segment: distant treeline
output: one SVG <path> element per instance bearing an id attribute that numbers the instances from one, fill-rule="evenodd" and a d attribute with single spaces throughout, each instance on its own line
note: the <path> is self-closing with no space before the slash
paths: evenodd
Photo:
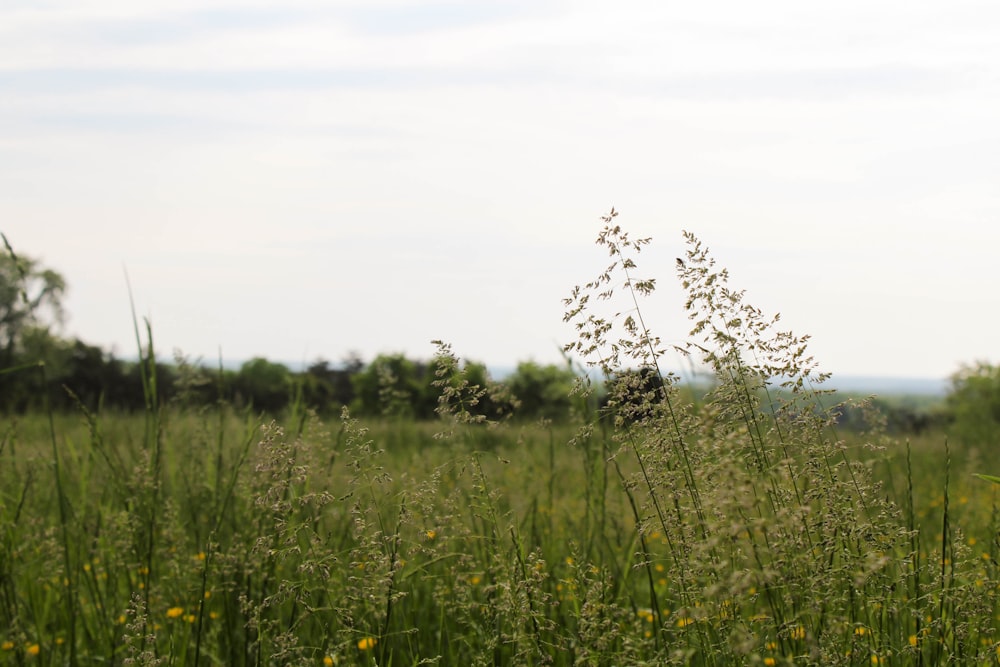
<path id="1" fill-rule="evenodd" d="M 81 340 L 68 340 L 52 333 L 63 319 L 62 298 L 67 285 L 62 275 L 31 258 L 17 255 L 1 233 L 6 252 L 0 252 L 0 413 L 13 414 L 37 410 L 101 409 L 123 411 L 146 410 L 152 386 L 157 404 L 175 403 L 190 406 L 209 406 L 222 402 L 244 409 L 278 415 L 292 406 L 305 407 L 324 415 L 336 414 L 345 406 L 358 416 L 393 416 L 417 419 L 433 419 L 443 394 L 466 414 L 487 419 L 515 418 L 565 420 L 576 410 L 607 408 L 616 382 L 630 381 L 644 405 L 612 404 L 611 410 L 641 416 L 664 388 L 659 373 L 652 369 L 629 371 L 634 377 L 612 378 L 586 399 L 571 394 L 577 373 L 568 364 L 551 366 L 524 361 L 500 383 L 490 377 L 483 363 L 457 361 L 444 346 L 432 361 L 407 359 L 403 354 L 382 355 L 367 363 L 354 355 L 336 364 L 320 359 L 301 372 L 263 358 L 250 359 L 238 369 L 211 368 L 179 358 L 152 362 L 146 349 L 143 362 L 125 360 Z M 952 389 L 944 401 L 932 403 L 903 399 L 875 399 L 868 409 L 845 405 L 835 410 L 840 426 L 857 429 L 880 419 L 889 432 L 910 433 L 941 426 L 966 443 L 992 444 L 992 434 L 1000 425 L 1000 367 L 980 362 L 961 368 L 952 378 Z M 711 379 L 705 385 L 682 385 L 680 398 L 698 403 L 711 388 Z M 827 405 L 839 403 L 845 396 L 830 396 Z"/>
<path id="2" fill-rule="evenodd" d="M 380 355 L 368 363 L 354 355 L 336 363 L 319 359 L 300 372 L 265 358 L 253 358 L 235 369 L 194 364 L 181 357 L 155 363 L 157 401 L 198 408 L 224 402 L 239 408 L 278 416 L 294 404 L 334 417 L 346 406 L 354 415 L 373 417 L 393 416 L 422 420 L 435 418 L 441 394 L 460 383 L 479 393 L 462 407 L 469 413 L 493 420 L 512 416 L 518 419 L 565 421 L 575 409 L 586 409 L 582 398 L 571 395 L 578 374 L 568 364 L 558 365 L 525 361 L 501 381 L 493 380 L 484 364 L 437 357 L 430 360 L 411 359 L 401 354 Z M 61 340 L 42 330 L 34 330 L 22 339 L 21 352 L 7 367 L 15 370 L 0 374 L 0 410 L 8 414 L 47 409 L 66 411 L 83 407 L 89 410 L 140 411 L 147 407 L 142 374 L 152 375 L 150 365 L 123 359 L 80 340 Z M 891 433 L 915 433 L 950 421 L 945 405 L 876 398 L 867 409 L 847 405 L 837 408 L 839 425 L 857 430 L 880 418 Z M 635 373 L 653 400 L 660 386 L 656 372 L 648 368 Z M 600 387 L 588 404 L 591 409 L 607 407 L 607 387 Z M 682 387 L 685 400 L 698 401 L 711 387 Z M 832 396 L 831 405 L 844 397 Z"/>
<path id="3" fill-rule="evenodd" d="M 518 417 L 560 419 L 569 416 L 576 374 L 566 365 L 547 365 L 524 361 L 501 383 L 492 380 L 484 364 L 469 362 L 445 368 L 446 359 L 414 360 L 400 354 L 382 355 L 367 363 L 355 355 L 335 364 L 321 358 L 300 372 L 265 358 L 253 358 L 234 370 L 193 364 L 181 357 L 155 363 L 157 401 L 205 407 L 222 401 L 241 408 L 278 415 L 295 402 L 324 415 L 338 414 L 343 406 L 360 416 L 393 416 L 421 419 L 433 418 L 446 385 L 465 382 L 467 387 L 478 387 L 481 395 L 465 408 L 472 414 L 496 420 L 514 412 Z M 0 410 L 6 413 L 20 413 L 48 408 L 62 411 L 78 408 L 132 411 L 145 410 L 143 372 L 152 375 L 150 364 L 116 358 L 113 354 L 79 340 L 65 341 L 36 329 L 7 366 L 11 371 L 0 374 Z"/>

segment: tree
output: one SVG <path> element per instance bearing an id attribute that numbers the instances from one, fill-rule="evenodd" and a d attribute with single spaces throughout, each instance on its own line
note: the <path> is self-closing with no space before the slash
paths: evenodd
<path id="1" fill-rule="evenodd" d="M 542 366 L 532 361 L 520 362 L 515 372 L 506 379 L 505 383 L 520 403 L 517 415 L 527 418 L 567 419 L 572 401 L 570 395 L 576 380 L 574 372 L 568 367 L 549 365 Z"/>
<path id="2" fill-rule="evenodd" d="M 245 401 L 250 402 L 255 409 L 272 413 L 276 413 L 288 405 L 292 383 L 292 375 L 288 368 L 282 364 L 271 362 L 264 358 L 256 357 L 244 363 L 234 378 L 234 393 Z"/>
<path id="3" fill-rule="evenodd" d="M 434 371 L 425 363 L 411 360 L 400 354 L 380 355 L 365 368 L 352 377 L 355 393 L 354 410 L 361 414 L 370 415 L 381 415 L 427 419 L 433 417 L 437 402 L 436 394 L 433 387 Z"/>
<path id="4" fill-rule="evenodd" d="M 364 363 L 357 354 L 351 353 L 337 366 L 332 366 L 326 359 L 318 359 L 298 378 L 302 385 L 303 396 L 307 405 L 323 413 L 351 404 L 355 397 L 355 392 L 352 377 L 364 369 Z"/>
<path id="5" fill-rule="evenodd" d="M 41 266 L 37 260 L 14 254 L 6 238 L 2 237 L 8 252 L 0 255 L 0 366 L 7 367 L 14 365 L 22 335 L 31 327 L 46 327 L 46 313 L 50 323 L 60 323 L 63 317 L 62 298 L 66 288 L 65 280 L 59 273 Z"/>
<path id="6" fill-rule="evenodd" d="M 1000 438 L 1000 367 L 980 361 L 970 365 L 965 365 L 951 377 L 951 389 L 946 399 L 946 405 L 952 421 L 950 430 L 953 435 L 966 444 L 974 445 L 995 444 Z"/>

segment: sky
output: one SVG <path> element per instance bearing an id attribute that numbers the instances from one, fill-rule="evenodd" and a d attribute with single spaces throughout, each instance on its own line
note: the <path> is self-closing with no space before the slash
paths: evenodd
<path id="1" fill-rule="evenodd" d="M 150 320 L 160 354 L 179 353 L 211 364 L 260 356 L 293 363 L 395 352 L 429 359 L 434 338 L 449 341 L 457 355 L 500 367 L 521 361 L 556 362 L 575 332 L 562 321 L 564 296 L 605 269 L 607 254 L 593 243 L 611 207 L 630 234 L 654 239 L 638 259 L 640 273 L 658 280 L 659 289 L 641 305 L 648 324 L 667 343 L 682 343 L 690 327 L 674 272 L 686 229 L 700 238 L 750 303 L 782 317 L 782 328 L 813 336 L 809 348 L 823 370 L 845 375 L 942 378 L 977 360 L 1000 361 L 1000 292 L 996 276 L 1000 229 L 1000 5 L 984 0 L 921 1 L 853 0 L 822 4 L 789 0 L 684 2 L 519 0 L 442 2 L 263 0 L 5 0 L 0 6 L 0 227 L 16 250 L 64 274 L 69 286 L 63 332 L 127 357 L 135 354 L 128 284 L 139 316 Z"/>

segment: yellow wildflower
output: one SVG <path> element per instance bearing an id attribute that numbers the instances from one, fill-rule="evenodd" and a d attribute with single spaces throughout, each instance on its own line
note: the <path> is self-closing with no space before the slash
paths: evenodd
<path id="1" fill-rule="evenodd" d="M 376 638 L 370 637 L 365 637 L 358 642 L 357 646 L 359 650 L 364 651 L 370 650 L 374 647 L 377 642 Z"/>
<path id="2" fill-rule="evenodd" d="M 7 640 L 0 644 L 0 649 L 7 651 L 12 650 L 14 647 L 14 643 L 11 641 Z"/>
<path id="3" fill-rule="evenodd" d="M 168 618 L 173 619 L 181 617 L 184 613 L 184 609 L 181 607 L 172 607 L 167 610 L 166 615 Z"/>
<path id="4" fill-rule="evenodd" d="M 39 644 L 35 643 L 30 645 L 25 649 L 27 653 L 32 656 L 37 656 L 40 652 L 40 648 Z"/>

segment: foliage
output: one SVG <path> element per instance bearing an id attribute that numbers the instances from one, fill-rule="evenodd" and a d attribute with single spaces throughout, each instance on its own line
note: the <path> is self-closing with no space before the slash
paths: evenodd
<path id="1" fill-rule="evenodd" d="M 1000 432 L 1000 367 L 981 361 L 974 364 L 964 366 L 951 377 L 951 389 L 945 401 L 952 423 L 949 430 L 960 442 L 970 445 L 996 445 Z"/>
<path id="2" fill-rule="evenodd" d="M 254 409 L 274 414 L 288 404 L 292 388 L 292 374 L 285 365 L 269 361 L 261 357 L 256 357 L 242 364 L 238 373 L 232 378 L 232 389 L 239 403 L 252 405 Z"/>
<path id="3" fill-rule="evenodd" d="M 408 359 L 402 354 L 378 355 L 363 371 L 355 375 L 352 380 L 356 396 L 353 408 L 360 415 L 380 415 L 426 419 L 433 416 L 436 405 L 436 396 L 431 390 L 434 374 L 430 365 Z"/>
<path id="4" fill-rule="evenodd" d="M 561 420 L 567 418 L 571 405 L 571 391 L 577 379 L 572 369 L 553 365 L 542 365 L 532 361 L 525 361 L 518 364 L 514 373 L 505 379 L 506 384 L 519 401 L 518 416 L 529 419 L 538 418 Z"/>
<path id="5" fill-rule="evenodd" d="M 66 287 L 64 278 L 53 270 L 43 267 L 38 260 L 15 254 L 4 236 L 3 240 L 8 252 L 0 255 L 0 354 L 4 355 L 0 363 L 6 367 L 11 365 L 26 330 L 62 321 L 62 297 Z"/>

